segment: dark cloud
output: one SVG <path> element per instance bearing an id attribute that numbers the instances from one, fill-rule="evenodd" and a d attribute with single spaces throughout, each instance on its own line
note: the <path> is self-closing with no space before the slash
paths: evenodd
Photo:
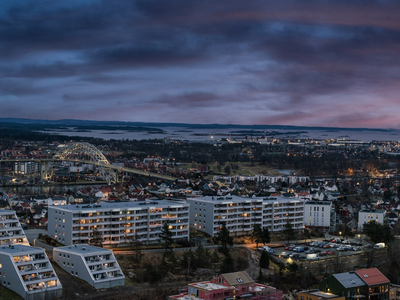
<path id="1" fill-rule="evenodd" d="M 52 112 L 52 118 L 106 118 L 128 120 L 187 121 L 186 116 L 193 114 L 189 121 L 200 123 L 216 118 L 215 122 L 320 125 L 344 123 L 353 126 L 368 126 L 368 119 L 375 126 L 387 126 L 393 112 L 400 112 L 398 101 L 400 72 L 400 1 L 293 0 L 205 1 L 180 0 L 166 1 L 157 0 L 71 1 L 63 2 L 26 0 L 28 1 L 6 1 L 0 10 L 0 104 L 16 98 L 21 108 L 11 107 L 0 116 L 28 117 L 33 111 L 44 116 Z M 348 104 L 359 114 L 351 120 L 351 113 L 344 116 L 342 106 Z M 382 118 L 387 106 L 392 107 L 387 118 Z M 375 99 L 384 105 L 378 107 L 372 105 Z"/>

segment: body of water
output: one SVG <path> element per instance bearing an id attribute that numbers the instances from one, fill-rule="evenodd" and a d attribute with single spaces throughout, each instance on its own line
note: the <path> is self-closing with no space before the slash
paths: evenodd
<path id="1" fill-rule="evenodd" d="M 213 129 L 196 129 L 180 127 L 160 127 L 165 133 L 157 133 L 142 131 L 126 131 L 122 130 L 108 131 L 100 130 L 80 131 L 76 131 L 72 128 L 66 131 L 45 131 L 44 133 L 61 135 L 100 138 L 107 140 L 114 139 L 118 140 L 123 139 L 135 140 L 156 139 L 161 139 L 168 138 L 176 140 L 184 140 L 204 142 L 212 142 L 220 140 L 221 138 L 242 139 L 246 136 L 250 138 L 265 136 L 268 138 L 318 139 L 322 140 L 329 139 L 337 139 L 354 140 L 368 142 L 375 140 L 390 141 L 398 141 L 400 137 L 400 130 L 393 129 L 389 130 L 346 130 L 338 129 L 332 130 L 314 129 L 310 130 L 306 129 L 275 130 L 254 130 L 255 134 L 250 132 L 253 130 L 233 128 Z"/>

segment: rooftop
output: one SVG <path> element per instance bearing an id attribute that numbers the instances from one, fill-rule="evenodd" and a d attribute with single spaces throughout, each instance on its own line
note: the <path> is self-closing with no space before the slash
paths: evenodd
<path id="1" fill-rule="evenodd" d="M 333 276 L 342 284 L 344 288 L 349 288 L 361 286 L 365 286 L 365 284 L 355 272 L 347 272 L 343 273 L 340 273 L 331 275 Z"/>
<path id="2" fill-rule="evenodd" d="M 109 249 L 102 248 L 89 245 L 85 244 L 81 244 L 77 245 L 69 246 L 54 248 L 57 250 L 65 252 L 68 252 L 72 254 L 86 255 L 89 254 L 93 255 L 98 254 L 104 254 L 105 252 L 110 253 L 114 252 L 113 251 Z"/>
<path id="3" fill-rule="evenodd" d="M 305 205 L 330 205 L 333 203 L 330 201 L 309 201 L 305 202 Z"/>
<path id="4" fill-rule="evenodd" d="M 386 283 L 390 283 L 389 279 L 384 276 L 377 268 L 368 268 L 370 269 L 365 269 L 357 270 L 355 271 L 366 284 L 371 285 L 369 286 L 374 285 Z"/>
<path id="5" fill-rule="evenodd" d="M 313 296 L 317 296 L 320 299 L 328 299 L 339 298 L 340 296 L 331 293 L 325 292 L 324 292 L 317 290 L 305 290 L 307 291 L 302 291 L 298 293 L 313 295 Z"/>
<path id="6" fill-rule="evenodd" d="M 102 203 L 89 205 L 87 204 L 74 205 L 54 206 L 50 206 L 49 209 L 54 209 L 68 211 L 88 211 L 86 212 L 101 210 L 116 210 L 114 211 L 124 210 L 128 208 L 138 208 L 161 207 L 182 207 L 186 206 L 186 203 L 163 200 L 159 200 L 157 201 L 135 201 L 112 203 Z"/>
<path id="7" fill-rule="evenodd" d="M 197 201 L 213 203 L 229 204 L 232 203 L 248 203 L 257 202 L 261 203 L 269 201 L 279 203 L 277 202 L 283 201 L 295 203 L 303 202 L 305 200 L 301 199 L 292 197 L 277 196 L 271 197 L 243 197 L 234 195 L 232 196 L 204 196 L 196 198 L 188 198 L 188 200 L 193 201 Z"/>
<path id="8" fill-rule="evenodd" d="M 15 211 L 12 210 L 0 209 L 0 215 L 7 214 L 15 214 Z"/>
<path id="9" fill-rule="evenodd" d="M 27 246 L 19 244 L 14 244 L 16 245 L 2 246 L 0 248 L 0 253 L 5 254 L 11 254 L 15 255 L 22 254 L 26 255 L 28 253 L 26 252 L 32 253 L 32 251 L 37 251 L 35 252 L 40 253 L 44 252 L 44 250 L 40 248 L 30 247 L 32 246 Z"/>
<path id="10" fill-rule="evenodd" d="M 363 213 L 379 213 L 381 214 L 386 212 L 385 210 L 375 209 L 363 209 L 358 212 Z"/>
<path id="11" fill-rule="evenodd" d="M 203 290 L 209 291 L 221 289 L 231 289 L 231 287 L 224 286 L 219 284 L 208 282 L 201 282 L 197 283 L 189 284 L 189 285 L 197 288 Z"/>

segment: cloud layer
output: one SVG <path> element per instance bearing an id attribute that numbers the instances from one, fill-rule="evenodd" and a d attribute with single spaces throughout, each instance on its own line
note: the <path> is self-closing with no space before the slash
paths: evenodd
<path id="1" fill-rule="evenodd" d="M 276 124 L 320 126 L 400 128 L 398 117 L 400 109 L 400 3 L 396 0 L 323 0 L 248 0 L 210 1 L 178 0 L 166 1 L 154 0 L 132 1 L 124 0 L 94 1 L 4 0 L 0 12 L 0 117 L 18 117 L 44 119 L 71 119 L 203 123 Z"/>

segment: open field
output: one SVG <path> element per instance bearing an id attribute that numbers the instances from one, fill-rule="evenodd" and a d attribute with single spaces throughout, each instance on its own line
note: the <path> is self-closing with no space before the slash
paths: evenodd
<path id="1" fill-rule="evenodd" d="M 216 162 L 212 163 L 207 164 L 207 165 L 212 173 L 213 171 L 213 175 L 208 176 L 219 175 L 226 175 L 224 170 L 226 166 L 230 167 L 231 171 L 230 175 L 261 175 L 261 174 L 265 175 L 278 176 L 283 174 L 276 170 L 257 163 L 252 164 L 251 162 L 244 162 L 226 163 L 225 165 L 221 166 Z M 193 169 L 197 168 L 198 164 L 194 163 L 183 163 L 179 165 L 180 168 Z M 234 165 L 239 166 L 236 171 Z M 297 173 L 296 170 L 293 171 Z M 220 166 L 220 170 L 219 167 Z"/>

